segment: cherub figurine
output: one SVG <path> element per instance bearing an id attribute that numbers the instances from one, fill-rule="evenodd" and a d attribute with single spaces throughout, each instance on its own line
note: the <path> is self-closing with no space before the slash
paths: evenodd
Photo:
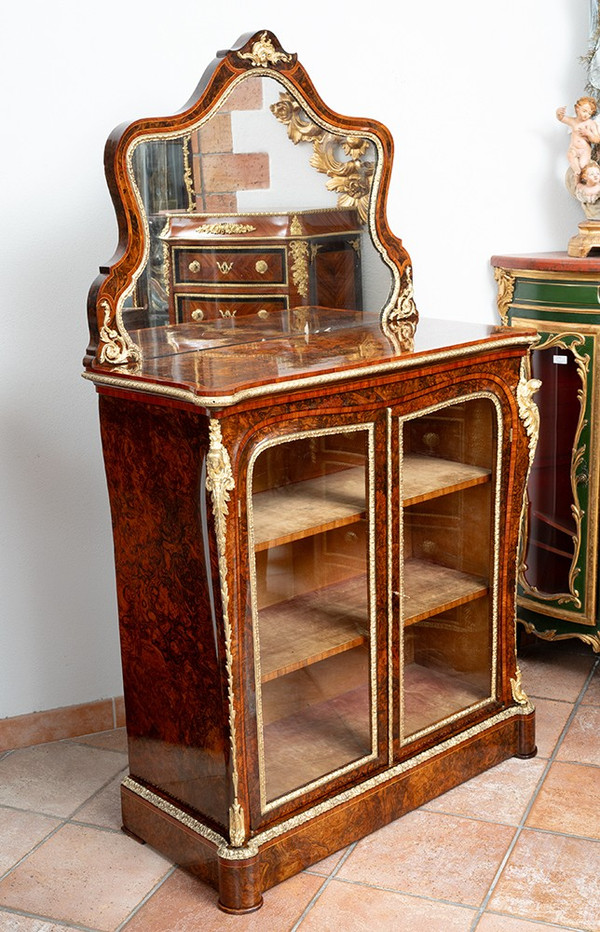
<path id="1" fill-rule="evenodd" d="M 592 118 L 597 110 L 596 101 L 590 97 L 580 97 L 575 104 L 575 116 L 567 116 L 565 107 L 558 108 L 556 112 L 557 119 L 571 128 L 571 139 L 567 154 L 568 161 L 577 182 L 579 180 L 581 171 L 591 159 L 591 144 L 600 142 L 600 129 L 598 125 Z"/>
<path id="2" fill-rule="evenodd" d="M 579 180 L 575 186 L 575 195 L 582 204 L 594 204 L 600 197 L 600 165 L 591 159 L 584 167 L 580 174 Z"/>

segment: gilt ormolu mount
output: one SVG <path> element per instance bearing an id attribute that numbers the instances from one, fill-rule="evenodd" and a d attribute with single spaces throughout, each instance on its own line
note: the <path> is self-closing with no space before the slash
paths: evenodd
<path id="1" fill-rule="evenodd" d="M 84 375 L 96 384 L 113 525 L 130 771 L 122 786 L 123 826 L 218 889 L 221 909 L 243 913 L 260 907 L 264 890 L 508 756 L 534 754 L 534 710 L 522 689 L 514 651 L 516 551 L 525 480 L 536 438 L 536 411 L 526 367 L 532 332 L 425 320 L 417 324 L 409 256 L 387 226 L 385 209 L 393 149 L 388 131 L 377 122 L 340 117 L 322 103 L 300 63 L 264 30 L 217 56 L 186 109 L 167 119 L 140 120 L 116 132 L 107 147 L 107 173 L 119 220 L 120 247 L 90 293 L 91 341 Z"/>

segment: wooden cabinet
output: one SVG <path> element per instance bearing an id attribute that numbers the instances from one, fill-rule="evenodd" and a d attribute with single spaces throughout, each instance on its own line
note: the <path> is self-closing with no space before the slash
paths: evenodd
<path id="1" fill-rule="evenodd" d="M 286 215 L 247 214 L 243 216 L 188 214 L 169 217 L 161 236 L 166 249 L 170 301 L 169 311 L 171 323 L 178 323 L 255 315 L 265 320 L 272 312 L 288 312 L 293 308 L 310 305 L 358 311 L 362 309 L 359 220 L 354 210 L 324 209 L 316 212 L 307 211 Z M 304 326 L 302 312 L 285 313 L 289 329 L 300 329 Z"/>
<path id="2" fill-rule="evenodd" d="M 241 911 L 259 904 L 261 890 L 508 756 L 533 754 L 533 708 L 519 692 L 514 639 L 515 554 L 522 501 L 512 491 L 524 483 L 527 452 L 514 402 L 525 344 L 498 332 L 474 347 L 435 349 L 424 369 L 419 354 L 393 362 L 385 375 L 363 372 L 338 384 L 267 393 L 212 411 L 174 400 L 169 404 L 99 384 L 102 437 L 113 514 L 130 764 L 123 790 L 124 823 L 130 830 L 219 888 L 222 907 Z M 136 448 L 135 469 L 123 451 Z M 336 333 L 336 344 L 348 338 L 348 331 Z"/>
<path id="3" fill-rule="evenodd" d="M 107 168 L 123 238 L 114 263 L 102 271 L 90 294 L 90 336 L 85 375 L 98 390 L 103 450 L 112 514 L 130 770 L 122 785 L 123 824 L 128 830 L 217 888 L 222 910 L 241 913 L 259 907 L 264 890 L 509 756 L 534 755 L 534 709 L 521 687 L 515 644 L 516 555 L 525 481 L 537 434 L 533 384 L 525 365 L 536 332 L 417 319 L 409 256 L 384 219 L 392 140 L 382 124 L 336 116 L 317 98 L 300 64 L 267 32 L 244 38 L 216 61 L 188 109 L 168 119 L 142 120 L 118 132 L 108 144 Z M 289 198 L 289 209 L 277 215 L 285 233 L 250 245 L 240 230 L 207 233 L 205 215 L 171 216 L 166 233 L 162 194 L 185 190 L 186 154 L 203 148 L 189 139 L 222 139 L 224 127 L 252 125 L 246 111 L 231 114 L 233 95 L 257 112 L 258 140 L 244 136 L 244 155 L 257 149 L 264 179 L 288 178 L 283 189 L 263 196 Z M 329 306 L 294 305 L 294 246 L 315 247 L 308 294 Z M 161 326 L 166 270 L 171 277 L 171 298 L 193 302 L 202 288 L 202 319 L 190 303 Z M 305 231 L 292 230 L 300 188 L 298 178 L 306 185 Z M 249 301 L 250 313 L 221 313 L 239 291 Z M 264 286 L 264 301 L 289 300 L 285 308 L 253 312 Z M 182 176 L 157 176 L 157 166 L 182 166 Z M 241 208 L 225 222 L 254 225 Z M 315 224 L 336 221 L 330 239 L 308 221 Z M 236 281 L 223 284 L 219 262 Z M 124 324 L 135 304 L 135 331 Z M 204 228 L 195 241 L 189 227 Z"/>
<path id="4" fill-rule="evenodd" d="M 576 637 L 590 645 L 595 652 L 600 651 L 600 619 L 598 613 L 598 524 L 600 469 L 596 434 L 598 365 L 597 342 L 600 332 L 600 260 L 594 257 L 570 258 L 565 252 L 525 256 L 495 256 L 492 260 L 499 286 L 498 308 L 505 322 L 514 327 L 535 327 L 541 337 L 532 357 L 532 375 L 542 383 L 537 398 L 540 417 L 540 438 L 528 485 L 526 522 L 519 572 L 518 617 L 526 630 L 548 640 Z"/>

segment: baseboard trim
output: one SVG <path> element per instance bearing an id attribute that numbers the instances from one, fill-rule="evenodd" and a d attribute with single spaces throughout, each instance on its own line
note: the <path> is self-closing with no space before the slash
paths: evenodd
<path id="1" fill-rule="evenodd" d="M 125 725 L 124 701 L 122 695 L 113 698 L 22 715 L 0 720 L 0 752 L 33 745 L 110 730 Z"/>

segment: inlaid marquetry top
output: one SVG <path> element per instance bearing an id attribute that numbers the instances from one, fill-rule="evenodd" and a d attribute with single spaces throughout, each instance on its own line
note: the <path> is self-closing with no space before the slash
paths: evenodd
<path id="1" fill-rule="evenodd" d="M 236 318 L 211 323 L 174 325 L 133 332 L 133 337 L 141 346 L 143 357 L 136 367 L 96 368 L 86 376 L 100 386 L 105 385 L 132 391 L 169 394 L 201 406 L 230 405 L 246 398 L 303 387 L 314 387 L 361 375 L 376 375 L 430 363 L 438 359 L 459 359 L 488 350 L 493 353 L 503 346 L 530 345 L 535 336 L 531 331 L 474 323 L 423 319 L 417 333 L 413 352 L 398 354 L 382 331 L 378 320 L 357 321 L 353 312 L 330 311 L 320 308 L 306 308 L 306 323 L 299 331 L 287 332 L 277 322 L 277 313 L 251 327 Z"/>

